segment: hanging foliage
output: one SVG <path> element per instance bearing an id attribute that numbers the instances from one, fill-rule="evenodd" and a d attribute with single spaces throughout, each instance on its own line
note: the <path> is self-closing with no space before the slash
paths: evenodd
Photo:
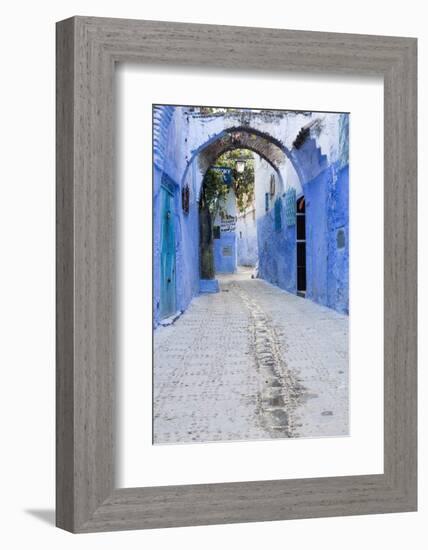
<path id="1" fill-rule="evenodd" d="M 243 213 L 252 203 L 254 199 L 254 163 L 253 154 L 247 150 L 236 149 L 227 152 L 220 156 L 215 163 L 217 167 L 231 168 L 232 178 L 231 185 L 236 198 L 238 210 Z M 204 180 L 205 194 L 210 206 L 210 210 L 213 214 L 221 211 L 230 188 L 225 184 L 218 171 L 214 170 L 208 170 Z M 245 160 L 245 167 L 242 173 L 237 171 L 236 166 L 238 160 Z"/>
<path id="2" fill-rule="evenodd" d="M 208 209 L 214 220 L 216 215 L 224 204 L 229 191 L 229 187 L 224 181 L 222 173 L 215 170 L 209 169 L 206 173 L 203 181 L 200 204 L 200 209 L 202 210 Z"/>

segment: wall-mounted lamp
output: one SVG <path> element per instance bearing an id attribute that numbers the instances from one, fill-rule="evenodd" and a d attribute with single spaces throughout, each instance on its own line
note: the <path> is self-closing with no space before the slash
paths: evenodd
<path id="1" fill-rule="evenodd" d="M 245 171 L 246 164 L 246 160 L 244 159 L 237 159 L 236 161 L 235 168 L 236 166 L 236 171 L 241 174 Z"/>

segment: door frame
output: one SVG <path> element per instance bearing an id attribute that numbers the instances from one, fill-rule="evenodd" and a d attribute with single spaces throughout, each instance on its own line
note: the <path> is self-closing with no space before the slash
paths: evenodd
<path id="1" fill-rule="evenodd" d="M 175 222 L 175 201 L 176 195 L 175 190 L 176 184 L 163 172 L 160 186 L 161 194 L 160 201 L 161 199 L 161 221 L 160 219 L 161 227 L 160 226 L 161 233 L 161 243 L 160 258 L 161 262 L 160 271 L 160 306 L 159 319 L 162 320 L 166 319 L 176 313 L 176 303 L 177 299 L 176 292 L 176 255 Z M 164 242 L 163 235 L 164 221 L 163 216 L 164 200 L 163 193 L 167 193 L 170 197 L 171 203 L 171 220 L 174 244 L 173 249 L 173 279 L 172 283 L 173 287 L 172 289 L 174 306 L 172 311 L 167 314 L 163 313 L 162 304 L 163 306 L 162 293 L 162 288 L 164 288 L 164 275 L 162 265 L 162 261 Z"/>

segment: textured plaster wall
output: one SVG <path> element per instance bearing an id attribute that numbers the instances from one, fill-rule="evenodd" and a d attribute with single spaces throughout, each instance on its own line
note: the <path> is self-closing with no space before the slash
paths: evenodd
<path id="1" fill-rule="evenodd" d="M 295 226 L 287 227 L 278 232 L 274 230 L 273 210 L 258 220 L 258 232 L 259 236 L 258 240 L 259 252 L 259 277 L 288 291 L 294 293 L 296 292 L 296 255 Z"/>
<path id="2" fill-rule="evenodd" d="M 199 291 L 199 273 L 200 269 L 199 260 L 199 210 L 195 195 L 191 193 L 189 213 L 185 214 L 182 209 L 181 202 L 181 191 L 177 193 L 176 199 L 178 215 L 176 217 L 176 256 L 177 274 L 176 279 L 177 307 L 179 311 L 184 311 L 188 306 L 191 300 Z"/>
<path id="3" fill-rule="evenodd" d="M 305 185 L 306 210 L 307 268 L 307 297 L 315 301 L 344 313 L 348 313 L 349 305 L 348 287 L 349 279 L 349 225 L 348 221 L 349 205 L 349 167 L 338 168 L 337 164 L 327 169 L 313 180 Z"/>
<path id="4" fill-rule="evenodd" d="M 325 305 L 343 313 L 349 313 L 349 138 L 349 115 L 336 115 L 335 126 L 330 126 L 331 139 L 335 147 L 335 162 L 329 163 L 327 158 L 320 157 L 313 165 L 314 178 L 304 184 L 304 190 L 306 201 L 307 275 L 307 297 L 321 304 Z M 319 172 L 315 167 L 317 161 L 320 166 Z"/>

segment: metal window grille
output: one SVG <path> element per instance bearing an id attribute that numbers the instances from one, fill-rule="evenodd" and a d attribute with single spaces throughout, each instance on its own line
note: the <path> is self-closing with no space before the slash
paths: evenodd
<path id="1" fill-rule="evenodd" d="M 291 188 L 286 191 L 285 196 L 285 215 L 286 225 L 289 226 L 295 225 L 296 221 L 296 192 L 294 188 Z"/>
<path id="2" fill-rule="evenodd" d="M 277 232 L 281 231 L 282 227 L 282 198 L 278 197 L 275 202 L 274 214 L 275 230 Z"/>

